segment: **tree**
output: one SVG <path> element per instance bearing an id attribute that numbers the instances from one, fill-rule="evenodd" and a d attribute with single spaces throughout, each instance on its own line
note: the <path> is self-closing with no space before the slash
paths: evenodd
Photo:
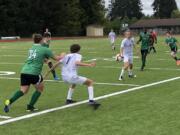
<path id="1" fill-rule="evenodd" d="M 180 11 L 178 10 L 174 10 L 171 15 L 172 18 L 180 18 Z"/>
<path id="2" fill-rule="evenodd" d="M 112 7 L 110 14 L 111 19 L 120 18 L 122 19 L 125 18 L 127 15 L 128 19 L 132 19 L 134 17 L 138 19 L 139 19 L 143 16 L 142 11 L 142 4 L 140 0 L 113 0 L 111 1 Z"/>
<path id="3" fill-rule="evenodd" d="M 153 4 L 152 5 L 154 12 L 154 16 L 160 18 L 171 18 L 171 13 L 172 15 L 173 10 L 177 10 L 177 5 L 175 0 L 154 0 Z"/>

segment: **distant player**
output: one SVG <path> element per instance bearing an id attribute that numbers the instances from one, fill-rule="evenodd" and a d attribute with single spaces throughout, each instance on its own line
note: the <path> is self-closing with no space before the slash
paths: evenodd
<path id="1" fill-rule="evenodd" d="M 115 50 L 115 45 L 116 35 L 114 31 L 112 30 L 114 29 L 112 29 L 108 36 L 108 38 L 109 38 L 112 49 L 113 50 Z"/>
<path id="2" fill-rule="evenodd" d="M 157 35 L 154 31 L 150 31 L 150 38 L 149 43 L 150 41 L 149 46 L 149 52 L 150 54 L 151 50 L 153 50 L 155 54 L 156 52 L 156 48 L 155 50 L 154 44 L 157 44 Z"/>
<path id="3" fill-rule="evenodd" d="M 46 31 L 44 33 L 43 37 L 43 41 L 42 46 L 49 48 L 51 40 L 51 34 L 48 30 L 47 28 Z M 48 59 L 45 59 L 45 63 L 47 63 L 49 68 L 51 69 L 53 67 L 53 63 Z M 58 76 L 56 74 L 55 70 L 52 70 L 51 72 L 53 76 L 54 80 L 59 80 Z"/>
<path id="4" fill-rule="evenodd" d="M 119 80 L 123 80 L 124 76 L 124 73 L 127 69 L 128 71 L 129 78 L 133 78 L 137 76 L 133 75 L 132 71 L 133 67 L 133 48 L 135 47 L 134 38 L 132 38 L 132 35 L 130 30 L 127 30 L 125 33 L 125 37 L 122 42 L 121 44 L 120 51 L 120 55 L 123 59 L 124 60 L 124 64 L 122 68 L 122 70 L 119 77 Z"/>
<path id="5" fill-rule="evenodd" d="M 169 32 L 166 32 L 166 41 L 165 39 L 166 44 L 170 47 L 171 51 L 171 55 L 174 60 L 175 60 L 177 64 L 177 66 L 180 61 L 177 57 L 176 55 L 178 50 L 177 43 L 178 42 L 176 38 L 172 36 L 171 32 L 167 31 Z"/>
<path id="6" fill-rule="evenodd" d="M 81 62 L 82 58 L 82 57 L 79 53 L 81 47 L 77 44 L 73 44 L 70 48 L 70 54 L 68 54 L 53 67 L 52 69 L 57 67 L 58 65 L 62 64 L 62 77 L 63 81 L 69 84 L 70 84 L 67 97 L 66 104 L 70 104 L 75 102 L 77 101 L 72 100 L 72 96 L 76 85 L 86 85 L 88 89 L 89 99 L 89 105 L 93 106 L 95 110 L 96 109 L 100 106 L 100 104 L 94 101 L 94 93 L 93 82 L 92 80 L 85 77 L 79 76 L 78 73 L 78 67 L 80 66 L 89 67 L 93 67 L 97 64 L 93 63 L 85 63 Z M 46 77 L 49 73 L 50 71 L 44 76 Z"/>
<path id="7" fill-rule="evenodd" d="M 140 41 L 141 43 L 141 52 L 142 62 L 141 71 L 143 71 L 145 66 L 146 66 L 146 58 L 148 54 L 149 46 L 149 41 L 150 43 L 149 39 L 150 41 L 150 36 L 146 29 L 145 28 L 144 32 L 140 33 L 140 37 L 138 41 L 137 42 L 138 45 Z"/>
<path id="8" fill-rule="evenodd" d="M 4 110 L 6 113 L 9 112 L 10 106 L 11 105 L 17 100 L 28 92 L 30 88 L 30 85 L 34 85 L 35 89 L 35 92 L 34 92 L 28 105 L 27 106 L 27 111 L 34 111 L 38 110 L 34 107 L 35 104 L 38 100 L 44 88 L 43 79 L 41 75 L 41 73 L 43 66 L 44 60 L 48 58 L 51 58 L 57 61 L 58 61 L 63 57 L 59 56 L 55 56 L 50 49 L 46 48 L 41 45 L 42 41 L 42 36 L 39 34 L 34 34 L 33 37 L 34 43 L 32 47 L 29 50 L 27 59 L 23 67 L 22 68 L 20 78 L 20 83 L 21 81 L 20 87 L 11 98 L 5 101 L 5 105 Z"/>

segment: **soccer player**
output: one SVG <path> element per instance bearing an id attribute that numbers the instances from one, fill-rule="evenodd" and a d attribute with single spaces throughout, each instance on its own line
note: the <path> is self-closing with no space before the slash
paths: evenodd
<path id="1" fill-rule="evenodd" d="M 140 37 L 138 41 L 137 42 L 138 45 L 140 41 L 141 43 L 141 52 L 142 62 L 141 71 L 143 71 L 145 66 L 146 66 L 146 58 L 148 53 L 150 36 L 146 29 L 145 28 L 144 32 L 140 33 Z"/>
<path id="2" fill-rule="evenodd" d="M 177 66 L 179 62 L 179 60 L 176 55 L 177 53 L 178 47 L 177 46 L 177 42 L 178 42 L 176 38 L 172 36 L 171 32 L 167 31 L 169 32 L 166 32 L 166 36 L 167 36 L 165 41 L 168 46 L 170 47 L 171 51 L 171 55 L 173 59 L 177 62 Z"/>
<path id="3" fill-rule="evenodd" d="M 111 31 L 108 36 L 111 44 L 112 50 L 115 50 L 115 43 L 116 35 L 114 31 L 113 30 L 112 28 Z"/>
<path id="4" fill-rule="evenodd" d="M 46 28 L 44 34 L 45 36 L 46 34 L 50 36 L 51 39 L 51 33 L 48 28 Z"/>
<path id="5" fill-rule="evenodd" d="M 155 54 L 156 52 L 156 50 L 154 46 L 154 43 L 157 44 L 157 36 L 155 32 L 154 31 L 150 31 L 150 41 L 149 46 L 150 44 L 149 48 L 149 52 L 150 54 L 151 50 L 153 50 Z"/>
<path id="6" fill-rule="evenodd" d="M 96 64 L 94 62 L 90 63 L 85 63 L 81 61 L 82 59 L 81 53 L 80 55 L 79 53 L 81 48 L 80 45 L 76 44 L 73 44 L 70 48 L 70 54 L 65 55 L 65 57 L 57 63 L 56 63 L 52 69 L 56 68 L 58 65 L 62 64 L 62 69 L 61 73 L 63 81 L 66 83 L 70 84 L 70 85 L 67 96 L 66 104 L 71 104 L 77 102 L 73 100 L 72 101 L 72 96 L 76 85 L 86 85 L 88 90 L 89 98 L 89 105 L 93 106 L 95 110 L 96 109 L 100 106 L 100 104 L 94 101 L 94 91 L 93 82 L 92 80 L 85 77 L 79 76 L 78 73 L 78 68 L 79 66 L 88 67 L 94 67 Z M 50 71 L 45 75 L 45 77 L 48 75 Z"/>
<path id="7" fill-rule="evenodd" d="M 44 31 L 43 39 L 44 37 L 43 41 L 42 46 L 49 48 L 50 43 L 51 39 L 51 34 L 47 29 L 45 33 Z M 47 63 L 49 68 L 51 69 L 53 67 L 53 63 L 48 59 L 45 59 L 45 63 Z M 54 80 L 59 80 L 58 76 L 56 74 L 55 70 L 52 70 L 51 72 L 53 76 Z"/>
<path id="8" fill-rule="evenodd" d="M 32 47 L 29 50 L 27 59 L 21 71 L 20 80 L 21 84 L 20 87 L 11 98 L 6 100 L 4 110 L 6 113 L 9 112 L 10 106 L 11 105 L 17 100 L 28 92 L 31 84 L 34 85 L 35 89 L 35 90 L 29 103 L 27 106 L 27 111 L 35 111 L 37 110 L 34 106 L 43 91 L 44 87 L 43 83 L 43 79 L 41 75 L 41 73 L 44 61 L 47 58 L 51 58 L 57 61 L 61 59 L 63 57 L 61 56 L 55 56 L 50 49 L 46 48 L 41 45 L 42 41 L 42 35 L 40 34 L 34 34 L 33 37 L 34 43 Z"/>
<path id="9" fill-rule="evenodd" d="M 124 73 L 127 69 L 128 71 L 129 78 L 133 78 L 137 76 L 133 75 L 132 71 L 133 67 L 133 48 L 135 47 L 134 38 L 132 38 L 132 35 L 130 30 L 127 30 L 125 33 L 125 37 L 122 41 L 120 49 L 120 55 L 123 59 L 124 60 L 124 64 L 122 68 L 122 70 L 119 77 L 119 80 L 123 80 L 124 76 Z"/>

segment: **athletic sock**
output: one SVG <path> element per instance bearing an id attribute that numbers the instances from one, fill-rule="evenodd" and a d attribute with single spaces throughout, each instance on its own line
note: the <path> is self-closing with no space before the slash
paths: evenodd
<path id="1" fill-rule="evenodd" d="M 11 104 L 24 95 L 24 93 L 22 91 L 18 90 L 12 97 L 10 100 L 10 104 Z"/>
<path id="2" fill-rule="evenodd" d="M 39 98 L 41 94 L 42 93 L 36 90 L 33 94 L 31 98 L 31 100 L 29 104 L 30 106 L 34 106 L 34 105 L 37 101 Z"/>
<path id="3" fill-rule="evenodd" d="M 67 98 L 67 100 L 72 100 L 72 96 L 74 91 L 74 89 L 70 88 L 69 87 Z"/>
<path id="4" fill-rule="evenodd" d="M 119 77 L 124 76 L 125 69 L 124 71 L 123 67 L 120 75 L 121 76 Z"/>
<path id="5" fill-rule="evenodd" d="M 177 61 L 179 59 L 176 57 L 173 58 Z"/>
<path id="6" fill-rule="evenodd" d="M 128 73 L 130 76 L 133 75 L 131 68 L 130 70 L 129 68 Z"/>
<path id="7" fill-rule="evenodd" d="M 51 71 L 51 72 L 54 78 L 56 77 L 56 73 L 54 69 Z M 51 62 L 50 63 L 49 61 L 48 66 L 50 69 L 53 67 L 53 63 Z"/>
<path id="8" fill-rule="evenodd" d="M 88 88 L 89 100 L 89 101 L 94 100 L 94 93 L 93 86 L 89 86 Z"/>

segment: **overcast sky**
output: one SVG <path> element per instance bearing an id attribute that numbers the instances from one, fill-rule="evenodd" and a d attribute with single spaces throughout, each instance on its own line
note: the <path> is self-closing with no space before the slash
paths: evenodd
<path id="1" fill-rule="evenodd" d="M 153 10 L 151 6 L 151 4 L 152 4 L 154 0 L 141 0 L 143 5 L 143 12 L 147 15 L 152 15 L 153 14 Z M 180 10 L 180 0 L 176 0 L 177 4 Z M 108 5 L 110 0 L 105 0 L 106 2 L 106 8 Z"/>

